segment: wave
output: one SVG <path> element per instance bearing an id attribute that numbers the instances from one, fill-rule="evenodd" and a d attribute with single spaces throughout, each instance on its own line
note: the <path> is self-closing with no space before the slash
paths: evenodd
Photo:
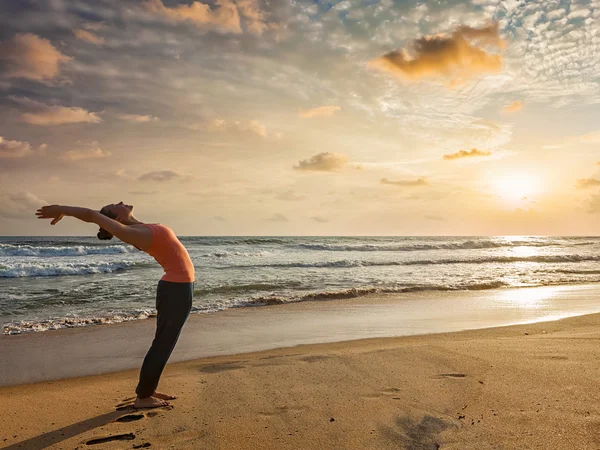
<path id="1" fill-rule="evenodd" d="M 45 257 L 80 256 L 90 255 L 117 254 L 129 253 L 133 251 L 123 245 L 97 246 L 80 245 L 72 246 L 40 246 L 22 245 L 0 244 L 0 256 L 16 256 Z"/>
<path id="2" fill-rule="evenodd" d="M 224 294 L 245 293 L 253 291 L 269 291 L 281 289 L 297 288 L 301 286 L 302 282 L 290 282 L 285 284 L 265 283 L 257 283 L 234 285 L 227 285 L 194 290 L 194 295 Z"/>
<path id="3" fill-rule="evenodd" d="M 54 330 L 68 328 L 74 328 L 92 325 L 110 324 L 136 320 L 145 319 L 157 315 L 151 310 L 139 310 L 141 311 L 117 313 L 105 316 L 76 318 L 76 317 L 41 320 L 27 320 L 7 323 L 3 327 L 2 333 L 7 335 Z"/>
<path id="4" fill-rule="evenodd" d="M 572 254 L 574 255 L 547 255 L 525 256 L 494 256 L 469 259 L 452 259 L 426 260 L 406 261 L 402 265 L 419 265 L 442 264 L 474 264 L 497 263 L 531 262 L 536 263 L 574 263 L 590 261 L 600 261 L 600 256 L 584 255 Z"/>
<path id="5" fill-rule="evenodd" d="M 289 244 L 289 239 L 273 238 L 266 237 L 264 238 L 259 237 L 237 238 L 200 238 L 188 237 L 190 238 L 183 237 L 181 242 L 192 242 L 197 245 L 213 246 L 226 245 L 251 245 L 274 244 Z"/>
<path id="6" fill-rule="evenodd" d="M 192 309 L 193 313 L 206 313 L 231 308 L 254 307 L 306 301 L 317 301 L 340 300 L 360 297 L 373 294 L 400 293 L 406 293 L 424 291 L 482 290 L 500 288 L 508 285 L 503 282 L 493 282 L 467 285 L 441 286 L 432 285 L 410 286 L 394 288 L 360 287 L 334 291 L 313 292 L 297 296 L 292 295 L 288 296 L 260 296 L 247 299 L 241 299 L 233 303 L 223 304 L 214 303 L 194 305 Z M 32 332 L 37 332 L 94 325 L 109 324 L 144 319 L 157 315 L 152 309 L 143 309 L 138 311 L 119 312 L 103 316 L 54 318 L 42 320 L 26 320 L 7 323 L 3 327 L 3 334 L 11 335 Z"/>
<path id="7" fill-rule="evenodd" d="M 376 294 L 405 293 L 432 291 L 482 290 L 496 289 L 510 286 L 508 283 L 501 281 L 491 281 L 484 283 L 479 283 L 448 285 L 420 285 L 397 287 L 363 287 L 334 291 L 314 292 L 298 296 L 276 296 L 278 295 L 255 297 L 250 299 L 239 304 L 238 307 L 251 306 L 261 306 L 296 302 L 309 301 L 335 300 L 353 298 Z"/>
<path id="8" fill-rule="evenodd" d="M 427 244 L 415 244 L 411 245 L 401 244 L 386 244 L 382 245 L 368 244 L 349 244 L 303 243 L 292 245 L 295 247 L 310 250 L 333 251 L 362 251 L 366 252 L 375 251 L 397 251 L 402 252 L 417 251 L 440 250 L 479 249 L 528 246 L 531 247 L 543 247 L 559 245 L 555 242 L 544 242 L 525 240 L 502 241 L 492 240 L 468 240 L 463 242 L 453 243 Z"/>
<path id="9" fill-rule="evenodd" d="M 402 266 L 425 265 L 471 264 L 502 263 L 527 262 L 542 263 L 573 263 L 589 261 L 600 261 L 600 256 L 572 255 L 548 255 L 544 256 L 493 256 L 477 258 L 466 258 L 429 260 L 397 261 L 385 261 L 351 260 L 347 259 L 331 261 L 317 262 L 305 262 L 283 263 L 248 265 L 240 265 L 221 267 L 214 267 L 217 269 L 226 269 L 249 268 L 263 267 L 282 268 L 344 268 L 361 267 L 384 266 Z"/>
<path id="10" fill-rule="evenodd" d="M 270 254 L 270 252 L 266 251 L 245 252 L 231 251 L 227 251 L 219 251 L 198 255 L 201 257 L 215 257 L 219 258 L 228 257 L 238 256 L 247 257 L 266 256 Z"/>
<path id="11" fill-rule="evenodd" d="M 600 275 L 600 270 L 589 270 L 583 269 L 579 270 L 559 269 L 550 269 L 552 270 L 544 269 L 534 271 L 537 273 L 562 273 L 566 274 L 585 275 Z"/>
<path id="12" fill-rule="evenodd" d="M 64 263 L 59 265 L 47 263 L 20 263 L 0 264 L 0 278 L 12 278 L 33 277 L 54 276 L 77 275 L 84 275 L 102 273 L 110 273 L 124 270 L 135 265 L 144 265 L 133 261 L 122 261 L 118 262 L 100 262 L 78 263 Z"/>
<path id="13" fill-rule="evenodd" d="M 237 289 L 241 295 L 236 298 L 221 298 L 211 301 L 196 301 L 192 308 L 192 313 L 210 313 L 231 308 L 255 307 L 276 305 L 308 301 L 335 301 L 372 295 L 403 294 L 425 292 L 476 291 L 522 287 L 546 286 L 579 283 L 577 279 L 540 282 L 528 285 L 516 286 L 500 280 L 481 282 L 445 284 L 426 284 L 376 287 L 372 286 L 365 286 L 339 290 L 321 291 L 283 295 L 259 295 L 252 297 L 242 295 L 256 288 L 266 288 L 267 284 L 247 285 L 241 285 L 228 290 L 230 294 Z M 108 313 L 104 316 L 51 318 L 43 320 L 29 320 L 17 321 L 5 324 L 3 328 L 3 334 L 14 334 L 70 328 L 92 325 L 108 324 L 143 319 L 155 316 L 155 311 L 151 308 L 131 311 L 120 311 Z M 216 290 L 195 290 L 194 294 L 216 293 Z M 278 284 L 269 286 L 281 288 Z"/>

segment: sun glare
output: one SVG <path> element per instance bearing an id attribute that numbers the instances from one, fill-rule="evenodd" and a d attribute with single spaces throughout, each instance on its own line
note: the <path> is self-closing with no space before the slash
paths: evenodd
<path id="1" fill-rule="evenodd" d="M 528 174 L 512 173 L 495 177 L 491 182 L 494 192 L 503 200 L 510 205 L 515 206 L 525 202 L 531 201 L 533 196 L 540 191 L 540 181 L 536 176 Z"/>

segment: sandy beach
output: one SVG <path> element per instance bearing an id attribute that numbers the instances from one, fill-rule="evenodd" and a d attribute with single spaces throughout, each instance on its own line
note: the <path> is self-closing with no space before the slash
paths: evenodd
<path id="1" fill-rule="evenodd" d="M 288 449 L 308 448 L 355 449 L 364 448 L 399 449 L 597 449 L 600 441 L 600 367 L 599 363 L 600 313 L 559 320 L 458 332 L 301 345 L 243 354 L 208 357 L 168 364 L 159 389 L 179 396 L 169 407 L 135 412 L 130 405 L 139 369 L 99 375 L 1 387 L 0 391 L 4 404 L 1 443 L 7 449 L 143 448 Z M 3 349 L 11 338 L 54 340 L 57 335 L 83 334 L 81 330 L 63 330 L 3 338 Z M 125 329 L 128 323 L 84 329 L 109 330 Z M 288 312 L 292 307 L 310 309 L 311 305 L 285 305 L 280 311 Z M 193 335 L 193 324 L 187 334 Z"/>

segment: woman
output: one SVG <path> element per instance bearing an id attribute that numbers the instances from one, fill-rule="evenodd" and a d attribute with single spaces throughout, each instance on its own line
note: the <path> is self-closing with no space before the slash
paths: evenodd
<path id="1" fill-rule="evenodd" d="M 113 235 L 120 239 L 151 255 L 163 268 L 165 272 L 158 284 L 156 301 L 157 315 L 157 327 L 155 337 L 143 363 L 136 392 L 135 408 L 151 408 L 168 405 L 167 401 L 176 397 L 156 391 L 161 374 L 176 343 L 182 328 L 189 315 L 192 305 L 194 282 L 194 268 L 188 253 L 171 229 L 163 224 L 146 224 L 136 219 L 132 214 L 133 206 L 121 203 L 110 204 L 97 211 L 86 208 L 56 205 L 44 206 L 35 213 L 39 219 L 53 219 L 50 225 L 54 225 L 65 216 L 72 216 L 86 222 L 93 222 L 101 227 L 97 235 L 99 239 L 112 239 Z"/>

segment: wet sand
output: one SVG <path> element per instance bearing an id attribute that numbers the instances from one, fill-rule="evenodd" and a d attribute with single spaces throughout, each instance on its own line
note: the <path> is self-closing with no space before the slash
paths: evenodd
<path id="1" fill-rule="evenodd" d="M 600 438 L 600 313 L 554 321 L 460 332 L 305 345 L 230 356 L 226 355 L 168 364 L 159 389 L 180 396 L 167 408 L 134 412 L 129 405 L 138 370 L 0 388 L 3 408 L 0 444 L 10 449 L 138 448 L 211 449 L 363 449 L 597 449 Z"/>

